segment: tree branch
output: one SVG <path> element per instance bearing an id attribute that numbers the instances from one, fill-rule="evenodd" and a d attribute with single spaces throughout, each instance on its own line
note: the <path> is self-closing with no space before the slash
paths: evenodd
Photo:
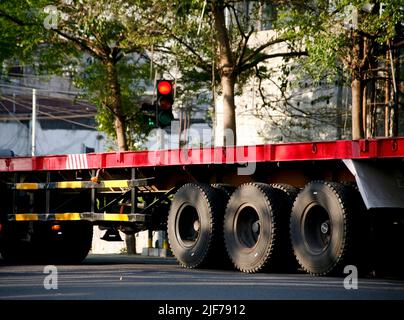
<path id="1" fill-rule="evenodd" d="M 281 43 L 286 41 L 286 40 L 282 38 L 278 38 L 271 41 L 267 42 L 253 50 L 242 62 L 244 63 L 255 58 L 258 55 L 264 50 L 269 47 L 275 44 Z"/>
<path id="2" fill-rule="evenodd" d="M 236 22 L 241 38 L 238 44 L 238 48 L 237 52 L 241 52 L 240 53 L 236 59 L 235 65 L 235 69 L 239 69 L 241 62 L 242 62 L 247 48 L 248 42 L 251 36 L 254 32 L 254 28 L 250 28 L 252 29 L 246 34 L 244 32 L 235 9 L 234 6 L 229 6 L 232 10 L 233 11 Z"/>
<path id="3" fill-rule="evenodd" d="M 29 23 L 28 23 L 16 17 L 10 15 L 4 11 L 0 9 L 0 17 L 3 17 L 12 22 L 20 26 L 34 26 L 37 24 Z"/>
<path id="4" fill-rule="evenodd" d="M 240 74 L 245 71 L 256 66 L 261 62 L 271 59 L 279 57 L 293 57 L 306 56 L 309 54 L 305 51 L 301 51 L 303 52 L 286 52 L 282 53 L 266 54 L 262 54 L 252 61 L 248 63 L 243 64 L 238 70 L 238 74 Z"/>
<path id="5" fill-rule="evenodd" d="M 105 53 L 101 50 L 95 46 L 91 46 L 89 40 L 87 40 L 75 37 L 68 34 L 58 29 L 52 29 L 52 32 L 53 31 L 59 35 L 71 41 L 76 45 L 88 52 L 94 56 L 102 60 L 105 58 Z"/>
<path id="6" fill-rule="evenodd" d="M 166 31 L 167 31 L 170 37 L 174 38 L 174 39 L 188 50 L 198 59 L 199 63 L 199 67 L 208 72 L 209 72 L 208 65 L 208 64 L 196 50 L 189 44 L 184 40 L 173 33 L 170 28 L 169 28 L 163 24 L 156 21 L 156 23 Z"/>

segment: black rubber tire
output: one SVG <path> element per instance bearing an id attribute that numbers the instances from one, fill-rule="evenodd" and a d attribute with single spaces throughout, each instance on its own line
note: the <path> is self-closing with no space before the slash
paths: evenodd
<path id="1" fill-rule="evenodd" d="M 206 184 L 188 183 L 179 188 L 172 201 L 168 217 L 167 226 L 167 233 L 170 246 L 173 253 L 180 265 L 186 268 L 194 268 L 210 266 L 214 261 L 216 255 L 214 248 L 215 244 L 223 239 L 218 239 L 220 234 L 217 230 L 221 227 L 219 223 L 220 221 L 221 202 L 220 196 L 213 188 Z"/>
<path id="2" fill-rule="evenodd" d="M 341 181 L 345 193 L 349 193 L 350 201 L 350 209 L 352 213 L 350 216 L 351 232 L 350 240 L 351 242 L 350 246 L 351 248 L 348 252 L 348 254 L 345 259 L 346 264 L 354 264 L 358 269 L 359 276 L 367 276 L 371 275 L 372 268 L 371 264 L 371 260 L 374 254 L 372 247 L 372 227 L 371 218 L 357 186 L 356 182 L 348 181 Z"/>
<path id="3" fill-rule="evenodd" d="M 269 185 L 273 188 L 274 188 L 278 189 L 284 192 L 288 197 L 293 206 L 293 204 L 296 198 L 300 191 L 300 189 L 291 185 L 282 183 L 273 183 Z"/>
<path id="4" fill-rule="evenodd" d="M 26 227 L 30 224 L 24 223 L 13 223 L 7 226 L 4 233 L 0 251 L 3 258 L 9 262 L 23 264 L 31 263 L 38 264 L 77 264 L 83 261 L 86 257 L 91 247 L 92 242 L 93 228 L 92 224 L 86 221 L 77 221 L 73 222 L 65 222 L 61 224 L 61 234 L 51 231 L 51 223 L 36 223 L 31 227 Z"/>
<path id="5" fill-rule="evenodd" d="M 213 184 L 212 183 L 211 187 L 218 191 L 222 196 L 222 198 L 227 200 L 225 204 L 226 207 L 227 203 L 227 202 L 230 198 L 232 194 L 236 189 L 237 188 L 229 184 L 217 183 Z"/>
<path id="6" fill-rule="evenodd" d="M 269 270 L 275 262 L 274 258 L 278 250 L 277 246 L 278 236 L 278 226 L 279 216 L 282 210 L 281 204 L 284 199 L 284 194 L 278 190 L 270 187 L 269 185 L 261 183 L 248 183 L 242 185 L 235 190 L 232 195 L 227 206 L 224 221 L 224 233 L 225 245 L 229 256 L 235 267 L 242 272 L 251 273 L 260 271 Z"/>
<path id="7" fill-rule="evenodd" d="M 404 216 L 401 209 L 384 209 L 373 209 L 371 214 L 372 216 L 372 230 L 373 230 L 371 246 L 371 254 L 372 262 L 371 266 L 376 277 L 397 278 L 404 279 L 404 273 Z"/>
<path id="8" fill-rule="evenodd" d="M 280 245 L 279 254 L 280 256 L 277 260 L 278 264 L 276 270 L 278 272 L 282 272 L 287 273 L 298 271 L 299 265 L 294 254 L 293 249 L 290 238 L 290 232 L 289 228 L 290 224 L 291 211 L 295 200 L 300 190 L 299 188 L 286 184 L 278 183 L 269 184 L 271 187 L 279 190 L 285 194 L 284 201 L 282 208 L 282 212 L 279 218 L 279 247 Z"/>
<path id="9" fill-rule="evenodd" d="M 33 250 L 32 249 L 32 245 L 26 242 L 20 241 L 13 241 L 5 240 L 1 245 L 0 253 L 3 259 L 9 263 L 26 264 L 34 263 L 36 262 L 35 258 L 32 254 Z"/>
<path id="10" fill-rule="evenodd" d="M 61 233 L 60 235 L 54 232 L 50 233 L 43 233 L 47 235 L 42 240 L 40 255 L 42 261 L 47 263 L 60 264 L 79 264 L 86 258 L 91 248 L 93 233 L 93 224 L 87 221 L 76 221 L 72 222 L 68 222 L 61 224 Z"/>
<path id="11" fill-rule="evenodd" d="M 292 211 L 290 226 L 291 241 L 296 258 L 302 268 L 307 272 L 313 275 L 327 275 L 333 273 L 340 273 L 343 269 L 345 265 L 357 263 L 351 259 L 355 257 L 354 253 L 358 248 L 356 241 L 354 241 L 353 234 L 357 212 L 358 202 L 356 195 L 350 187 L 334 182 L 315 181 L 310 183 L 300 192 L 295 201 Z"/>
<path id="12" fill-rule="evenodd" d="M 36 247 L 34 242 L 32 226 L 26 222 L 20 222 L 18 223 L 8 223 L 4 225 L 1 236 L 0 247 L 0 253 L 4 260 L 10 263 L 24 264 L 31 263 L 35 263 L 37 259 L 36 251 Z"/>
<path id="13" fill-rule="evenodd" d="M 228 184 L 216 183 L 211 185 L 211 186 L 216 192 L 220 199 L 219 206 L 220 208 L 216 214 L 217 227 L 215 229 L 216 237 L 215 235 L 216 242 L 213 247 L 213 251 L 212 253 L 214 257 L 211 261 L 209 267 L 224 269 L 233 269 L 233 264 L 228 255 L 225 247 L 224 240 L 224 230 L 223 232 L 224 218 L 225 210 L 229 200 L 236 187 Z"/>

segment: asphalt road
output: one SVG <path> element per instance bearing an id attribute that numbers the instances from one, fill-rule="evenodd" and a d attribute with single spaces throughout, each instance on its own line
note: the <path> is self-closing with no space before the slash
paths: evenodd
<path id="1" fill-rule="evenodd" d="M 338 300 L 373 299 L 404 300 L 404 281 L 384 279 L 358 279 L 358 289 L 348 290 L 344 288 L 344 278 L 322 277 L 315 277 L 305 274 L 244 274 L 236 271 L 220 270 L 190 270 L 179 267 L 173 258 L 163 258 L 117 255 L 89 255 L 82 265 L 67 265 L 57 266 L 57 283 L 47 278 L 51 273 L 44 273 L 44 266 L 36 265 L 8 265 L 0 257 L 0 300 L 122 300 L 276 300 L 311 300 L 334 299 Z M 44 285 L 57 285 L 57 289 L 46 289 Z"/>

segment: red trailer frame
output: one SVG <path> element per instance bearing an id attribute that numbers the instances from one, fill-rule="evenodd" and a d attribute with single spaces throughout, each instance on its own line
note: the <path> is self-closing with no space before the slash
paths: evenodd
<path id="1" fill-rule="evenodd" d="M 254 272 L 278 266 L 280 261 L 297 260 L 302 268 L 315 275 L 328 274 L 335 271 L 352 258 L 358 245 L 351 238 L 351 233 L 356 233 L 361 223 L 368 220 L 361 214 L 380 208 L 394 209 L 392 215 L 384 214 L 383 219 L 395 216 L 394 221 L 404 225 L 400 209 L 404 208 L 404 137 L 365 140 L 289 143 L 231 147 L 58 155 L 30 157 L 0 157 L 0 193 L 2 197 L 0 208 L 0 247 L 3 256 L 15 258 L 21 252 L 42 250 L 45 242 L 60 253 L 57 258 L 61 261 L 67 258 L 83 260 L 91 245 L 89 233 L 94 223 L 108 230 L 104 239 L 114 238 L 119 230 L 129 234 L 148 229 L 167 230 L 172 251 L 182 266 L 199 267 L 222 259 L 217 257 L 228 256 L 235 267 L 241 271 Z M 28 237 L 34 247 L 25 248 Z M 63 230 L 61 238 L 57 236 L 61 226 Z M 49 250 L 41 256 L 50 256 Z"/>
<path id="2" fill-rule="evenodd" d="M 54 155 L 30 157 L 0 158 L 0 172 L 42 171 L 65 170 L 100 169 L 164 166 L 220 164 L 247 163 L 298 161 L 357 159 L 368 159 L 399 158 L 404 157 L 404 137 L 398 138 L 389 138 L 352 141 L 343 140 L 337 141 L 290 143 L 250 146 L 205 148 L 199 149 L 182 149 L 147 151 L 100 153 L 84 154 Z"/>

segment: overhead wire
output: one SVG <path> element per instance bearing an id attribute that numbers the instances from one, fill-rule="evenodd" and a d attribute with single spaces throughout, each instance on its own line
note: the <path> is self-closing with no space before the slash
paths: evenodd
<path id="1" fill-rule="evenodd" d="M 48 116 L 50 118 L 59 120 L 74 124 L 84 127 L 96 130 L 96 127 L 84 124 L 76 121 L 70 120 L 65 117 L 56 116 L 46 112 L 39 110 L 38 109 L 38 113 Z M 32 107 L 18 102 L 14 102 L 12 99 L 4 98 L 3 96 L 3 99 L 13 102 L 18 105 L 25 109 L 32 110 Z M 39 108 L 42 106 L 38 105 Z"/>
<path id="2" fill-rule="evenodd" d="M 73 95 L 77 96 L 81 94 L 80 92 L 71 91 L 67 91 L 44 89 L 35 88 L 37 91 L 37 95 L 46 98 L 52 98 L 52 97 L 45 95 L 38 94 L 38 91 L 64 94 L 69 95 Z M 17 89 L 22 91 L 27 90 L 32 91 L 30 90 L 35 89 L 31 87 L 2 84 L 0 82 L 0 87 L 3 87 Z M 81 105 L 87 108 L 91 108 L 95 110 L 98 109 L 94 105 L 84 100 L 79 100 L 74 102 L 78 105 Z M 66 100 L 70 100 L 70 98 L 66 98 Z M 62 109 L 59 106 L 58 109 Z M 68 110 L 71 111 L 73 110 Z"/>
<path id="3" fill-rule="evenodd" d="M 92 118 L 96 115 L 97 108 L 86 101 L 75 101 L 76 105 L 81 106 L 89 112 L 85 113 L 80 110 L 73 110 L 63 107 L 58 106 L 57 109 L 58 115 L 43 111 L 40 109 L 55 110 L 55 106 L 50 106 L 46 104 L 36 104 L 39 108 L 38 113 L 49 118 L 62 121 L 93 130 L 97 127 L 74 121 L 70 119 L 85 118 Z M 35 88 L 39 94 L 36 97 L 44 99 L 50 99 L 54 98 L 48 93 L 70 96 L 70 98 L 60 98 L 71 101 L 71 96 L 77 97 L 83 94 L 83 92 L 70 90 L 70 91 L 41 88 L 31 86 L 0 83 L 0 88 L 8 89 L 17 91 L 17 95 L 19 93 L 30 91 Z M 21 118 L 7 108 L 4 103 L 0 100 L 0 105 L 4 108 L 11 118 L 15 120 L 18 124 L 23 126 L 25 132 L 28 127 L 21 122 Z M 3 95 L 0 97 L 4 101 L 8 101 L 27 110 L 32 110 L 32 106 L 21 102 L 22 101 L 15 101 L 15 95 L 13 99 Z M 19 139 L 18 135 L 14 135 L 12 141 L 8 141 L 6 147 L 12 148 Z M 26 78 L 27 75 L 21 75 L 16 73 L 9 73 L 7 74 L 15 77 L 13 78 Z M 28 75 L 30 79 L 35 78 L 40 78 L 49 77 L 46 75 Z M 37 147 L 39 152 L 45 148 L 37 141 Z M 31 120 L 30 116 L 25 120 Z M 20 130 L 19 132 L 24 132 Z"/>
<path id="4" fill-rule="evenodd" d="M 37 106 L 38 106 L 45 109 L 51 110 L 55 110 L 61 113 L 67 114 L 69 114 L 63 117 L 68 118 L 90 118 L 95 116 L 95 112 L 93 113 L 83 113 L 83 111 L 80 112 L 79 110 L 75 111 L 76 110 L 70 110 L 60 107 L 55 108 L 54 106 L 45 105 L 43 104 L 39 104 L 37 101 Z M 22 102 L 17 102 L 16 100 L 6 97 L 3 96 L 2 99 L 6 101 L 12 102 L 14 104 L 28 106 Z M 29 106 L 29 107 L 30 109 L 33 107 Z"/>
<path id="5" fill-rule="evenodd" d="M 82 110 L 72 110 L 58 106 L 57 107 L 44 104 L 41 104 L 37 103 L 37 105 L 44 109 L 57 111 L 58 114 L 66 114 L 65 118 L 87 118 L 94 117 L 96 113 L 96 110 L 87 112 L 85 113 L 84 114 Z M 3 96 L 2 99 L 13 103 L 15 103 L 18 101 Z"/>
<path id="6" fill-rule="evenodd" d="M 22 90 L 29 90 L 36 89 L 38 93 L 39 92 L 47 92 L 64 94 L 68 95 L 72 95 L 76 96 L 81 94 L 84 92 L 74 91 L 55 90 L 53 89 L 45 89 L 31 86 L 19 85 L 1 84 L 3 83 L 0 84 L 1 87 L 17 89 Z"/>
<path id="7" fill-rule="evenodd" d="M 7 149 L 12 149 L 17 143 L 20 140 L 19 137 L 23 131 L 26 130 L 27 130 L 27 128 L 13 113 L 9 111 L 7 107 L 0 101 L 0 105 L 12 116 L 10 117 L 14 117 L 18 124 L 19 123 L 22 127 L 23 125 L 24 130 L 22 130 L 18 130 L 18 134 L 13 136 L 13 138 L 12 140 L 7 142 L 7 144 L 3 145 L 2 148 Z"/>
<path id="8" fill-rule="evenodd" d="M 0 100 L 0 104 L 10 115 L 12 117 L 21 125 L 25 127 L 25 126 L 20 120 L 19 118 L 18 120 L 18 117 L 10 111 L 8 109 Z"/>

